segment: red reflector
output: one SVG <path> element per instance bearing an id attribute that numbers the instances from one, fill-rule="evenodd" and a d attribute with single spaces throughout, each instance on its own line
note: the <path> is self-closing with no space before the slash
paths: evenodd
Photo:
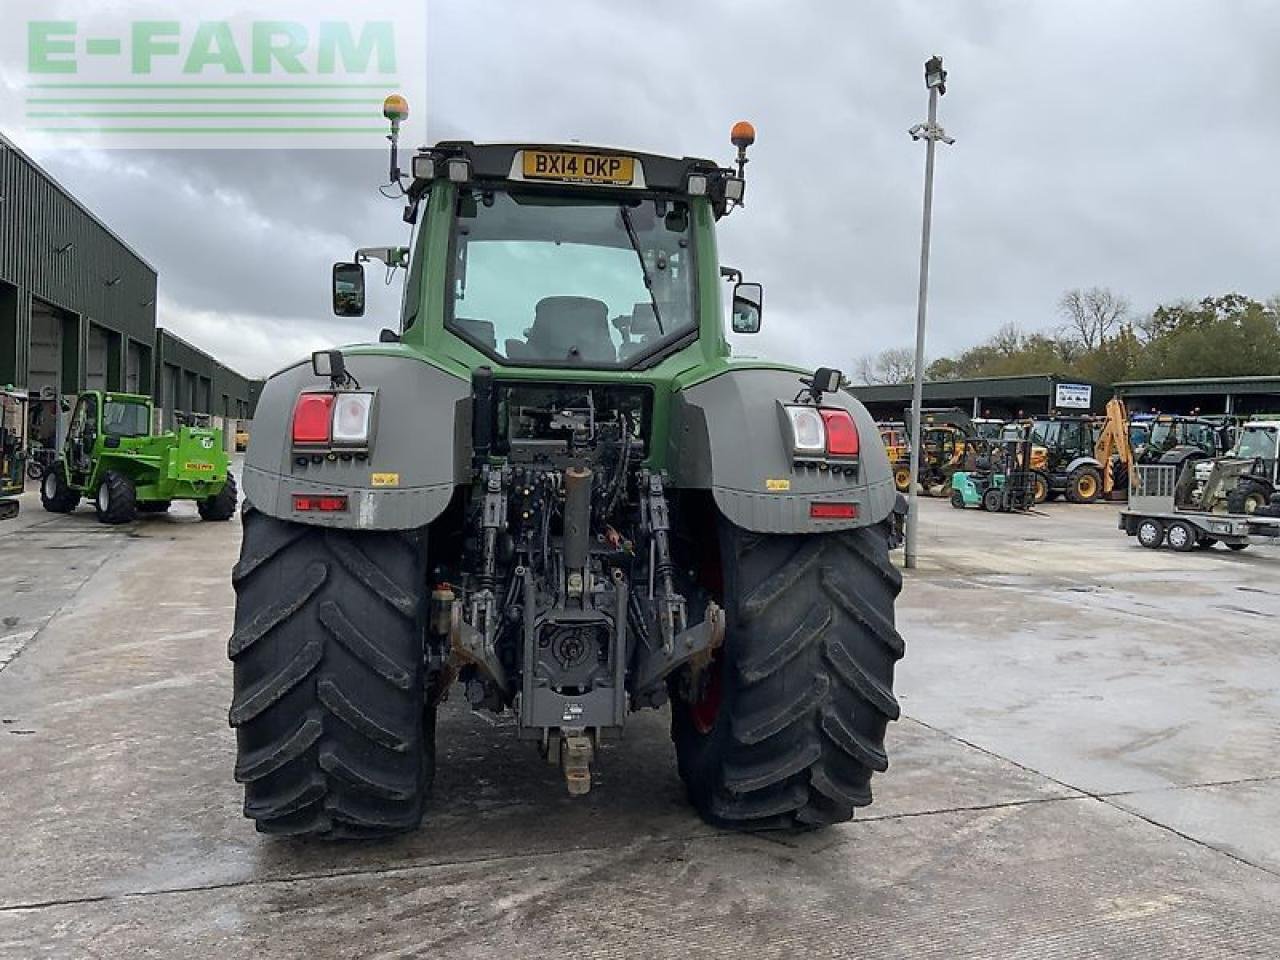
<path id="1" fill-rule="evenodd" d="M 820 412 L 826 428 L 827 444 L 827 454 L 839 456 L 853 456 L 859 453 L 859 437 L 856 428 L 848 411 L 841 409 L 822 409 Z"/>
<path id="2" fill-rule="evenodd" d="M 296 512 L 343 512 L 347 510 L 348 501 L 346 495 L 310 495 L 294 494 L 293 499 L 293 507 Z"/>
<path id="3" fill-rule="evenodd" d="M 814 519 L 856 519 L 858 515 L 857 504 L 833 502 L 811 502 L 810 509 L 810 517 Z"/>
<path id="4" fill-rule="evenodd" d="M 311 444 L 324 444 L 330 442 L 331 412 L 335 399 L 333 393 L 303 393 L 298 396 L 293 415 L 292 436 L 294 443 Z"/>

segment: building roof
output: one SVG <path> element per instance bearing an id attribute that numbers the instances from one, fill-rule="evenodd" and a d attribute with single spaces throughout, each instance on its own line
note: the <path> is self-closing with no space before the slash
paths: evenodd
<path id="1" fill-rule="evenodd" d="M 1159 396 L 1213 394 L 1260 393 L 1280 393 L 1280 375 L 1259 375 L 1255 376 L 1122 381 L 1114 385 L 1118 392 L 1128 395 Z"/>
<path id="2" fill-rule="evenodd" d="M 1052 373 L 1043 374 L 929 381 L 923 384 L 924 399 L 939 398 L 968 398 L 993 399 L 1053 394 L 1058 383 L 1083 383 L 1101 391 L 1106 389 L 1104 385 Z M 855 385 L 848 390 L 862 401 L 882 402 L 911 399 L 912 383 Z"/>

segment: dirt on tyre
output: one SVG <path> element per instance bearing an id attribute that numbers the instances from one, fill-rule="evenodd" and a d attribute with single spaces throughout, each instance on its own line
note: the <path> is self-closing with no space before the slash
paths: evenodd
<path id="1" fill-rule="evenodd" d="M 1069 475 L 1067 482 L 1066 495 L 1068 500 L 1073 503 L 1083 504 L 1092 503 L 1098 500 L 1102 491 L 1102 479 L 1100 471 L 1094 466 L 1083 466 L 1078 468 Z"/>
<path id="2" fill-rule="evenodd" d="M 205 521 L 225 521 L 231 519 L 235 514 L 238 501 L 238 489 L 233 475 L 228 471 L 226 482 L 221 491 L 217 494 L 197 502 L 197 508 L 200 518 Z"/>
<path id="3" fill-rule="evenodd" d="M 246 504 L 242 512 L 244 533 L 241 556 L 232 574 L 237 600 L 234 631 L 228 645 L 235 689 L 228 719 L 237 734 L 236 780 L 245 786 L 244 812 L 263 833 L 348 838 L 385 836 L 413 830 L 421 823 L 434 769 L 434 704 L 425 702 L 424 649 L 427 610 L 422 585 L 426 578 L 424 533 L 343 531 L 296 524 L 270 517 Z"/>
<path id="4" fill-rule="evenodd" d="M 106 471 L 95 494 L 94 503 L 98 520 L 104 524 L 113 525 L 126 524 L 136 519 L 137 513 L 136 491 L 132 479 L 125 475 L 115 471 Z"/>
<path id="5" fill-rule="evenodd" d="M 70 513 L 79 505 L 80 494 L 68 486 L 62 464 L 54 464 L 45 470 L 41 482 L 41 499 L 43 508 L 47 511 L 58 513 Z"/>
<path id="6" fill-rule="evenodd" d="M 810 535 L 764 535 L 748 533 L 720 519 L 720 551 L 727 622 L 725 639 L 702 695 L 695 703 L 673 696 L 672 729 L 680 771 L 691 801 L 706 821 L 738 829 L 813 827 L 850 820 L 855 808 L 871 803 L 870 776 L 888 768 L 884 739 L 886 724 L 901 712 L 892 691 L 894 666 L 904 653 L 903 640 L 894 625 L 893 603 L 901 588 L 902 576 L 889 560 L 889 521 L 862 529 Z"/>

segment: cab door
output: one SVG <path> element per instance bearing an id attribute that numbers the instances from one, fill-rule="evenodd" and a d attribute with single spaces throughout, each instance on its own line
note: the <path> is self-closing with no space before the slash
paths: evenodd
<path id="1" fill-rule="evenodd" d="M 92 470 L 92 458 L 98 430 L 98 402 L 95 394 L 84 394 L 79 399 L 73 413 L 65 444 L 65 457 L 71 477 L 71 484 L 84 487 Z"/>

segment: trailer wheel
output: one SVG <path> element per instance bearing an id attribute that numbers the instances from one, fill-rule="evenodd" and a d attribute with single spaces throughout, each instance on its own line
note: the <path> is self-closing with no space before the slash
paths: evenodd
<path id="1" fill-rule="evenodd" d="M 1066 493 L 1068 500 L 1073 503 L 1086 504 L 1095 502 L 1101 494 L 1102 488 L 1101 475 L 1095 466 L 1083 466 L 1078 468 L 1068 477 Z"/>
<path id="2" fill-rule="evenodd" d="M 1166 533 L 1166 540 L 1172 549 L 1179 552 L 1189 552 L 1196 549 L 1199 538 L 1196 529 L 1189 523 L 1180 520 L 1176 520 L 1169 523 Z"/>
<path id="3" fill-rule="evenodd" d="M 136 492 L 133 482 L 129 477 L 115 471 L 106 471 L 95 495 L 95 506 L 99 521 L 111 525 L 118 525 L 131 522 L 137 518 Z"/>
<path id="4" fill-rule="evenodd" d="M 228 718 L 237 738 L 236 780 L 245 786 L 244 812 L 262 833 L 357 838 L 389 835 L 415 829 L 421 822 L 434 768 L 435 704 L 427 698 L 424 642 L 427 616 L 425 534 L 414 531 L 357 532 L 302 525 L 267 516 L 245 504 L 241 556 L 231 575 L 236 594 L 235 627 L 227 648 L 233 664 L 233 697 Z"/>
<path id="5" fill-rule="evenodd" d="M 225 521 L 231 519 L 235 514 L 238 498 L 237 486 L 233 475 L 228 471 L 226 483 L 219 493 L 198 502 L 197 507 L 201 519 L 205 521 Z"/>
<path id="6" fill-rule="evenodd" d="M 1138 525 L 1136 535 L 1138 542 L 1144 547 L 1151 549 L 1159 549 L 1164 539 L 1164 529 L 1160 521 L 1150 518 L 1143 518 Z"/>
<path id="7" fill-rule="evenodd" d="M 700 699 L 692 702 L 684 695 L 672 696 L 672 730 L 681 774 L 694 807 L 710 823 L 738 829 L 821 826 L 852 819 L 854 808 L 871 803 L 871 773 L 887 769 L 884 741 L 886 725 L 901 712 L 892 691 L 894 664 L 903 654 L 903 639 L 894 627 L 894 603 L 903 579 L 889 558 L 890 521 L 859 529 L 810 535 L 759 535 L 720 521 L 720 550 L 727 621 L 726 637 Z"/>
<path id="8" fill-rule="evenodd" d="M 53 463 L 45 470 L 41 483 L 41 497 L 42 505 L 46 511 L 58 513 L 70 513 L 77 507 L 81 498 L 79 493 L 68 485 L 61 463 Z"/>
<path id="9" fill-rule="evenodd" d="M 950 499 L 950 502 L 953 507 L 959 509 L 964 509 L 966 505 L 963 494 L 958 490 L 952 492 Z"/>

